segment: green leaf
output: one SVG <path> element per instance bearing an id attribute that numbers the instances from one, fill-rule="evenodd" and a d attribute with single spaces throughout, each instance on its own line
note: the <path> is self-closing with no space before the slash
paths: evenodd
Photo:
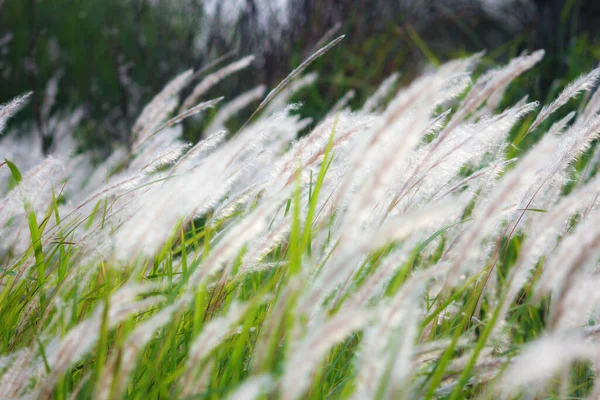
<path id="1" fill-rule="evenodd" d="M 543 209 L 529 208 L 524 208 L 522 209 L 516 209 L 519 211 L 528 211 L 544 213 L 548 213 L 548 211 Z"/>
<path id="2" fill-rule="evenodd" d="M 465 219 L 467 220 L 460 221 L 440 229 L 437 231 L 427 239 L 418 247 L 416 251 L 416 255 L 420 254 L 421 251 L 429 244 L 439 236 L 441 235 L 451 228 L 459 224 L 469 221 L 473 219 Z"/>
<path id="3" fill-rule="evenodd" d="M 9 168 L 13 177 L 18 185 L 22 180 L 22 176 L 15 164 L 10 161 L 6 159 L 5 158 L 5 162 Z"/>

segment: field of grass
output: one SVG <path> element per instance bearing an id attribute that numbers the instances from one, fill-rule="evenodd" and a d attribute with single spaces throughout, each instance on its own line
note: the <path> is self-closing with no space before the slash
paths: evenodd
<path id="1" fill-rule="evenodd" d="M 315 80 L 304 68 L 339 42 L 338 38 L 301 63 L 281 85 L 266 93 L 262 86 L 230 99 L 204 97 L 211 87 L 249 64 L 247 58 L 205 75 L 187 71 L 174 78 L 144 109 L 134 126 L 129 146 L 117 149 L 100 165 L 93 165 L 91 154 L 76 154 L 71 129 L 77 114 L 54 119 L 57 134 L 47 157 L 32 150 L 32 142 L 14 130 L 0 136 L 0 194 L 0 398 L 327 399 L 597 398 L 600 392 L 593 382 L 600 358 L 597 260 L 600 240 L 599 178 L 600 92 L 594 92 L 600 78 L 600 69 L 586 72 L 559 91 L 545 106 L 524 99 L 506 105 L 510 82 L 530 78 L 544 51 L 513 57 L 507 64 L 481 71 L 481 53 L 431 68 L 405 86 L 392 74 L 360 108 L 351 110 L 345 96 L 318 122 L 297 116 L 294 92 Z M 206 133 L 198 143 L 184 143 L 186 118 L 202 122 Z M 0 130 L 28 99 L 26 94 L 0 107 Z M 238 111 L 254 107 L 256 111 L 238 131 L 223 128 Z"/>

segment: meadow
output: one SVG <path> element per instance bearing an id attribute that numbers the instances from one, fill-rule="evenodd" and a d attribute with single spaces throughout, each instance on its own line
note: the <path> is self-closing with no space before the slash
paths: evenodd
<path id="1" fill-rule="evenodd" d="M 482 53 L 430 67 L 408 84 L 400 84 L 399 74 L 390 75 L 359 108 L 348 106 L 354 93 L 348 91 L 320 121 L 300 117 L 297 93 L 318 80 L 309 65 L 341 41 L 339 37 L 309 56 L 270 92 L 262 85 L 229 99 L 206 97 L 213 87 L 254 62 L 251 56 L 220 66 L 212 72 L 187 70 L 172 79 L 143 109 L 133 127 L 130 142 L 96 165 L 89 153 L 77 151 L 72 129 L 84 117 L 76 112 L 55 116 L 49 121 L 56 133 L 47 155 L 41 152 L 35 138 L 13 129 L 0 135 L 0 316 L 0 398 L 37 398 L 328 399 L 599 398 L 594 379 L 600 360 L 597 258 L 600 240 L 600 177 L 596 174 L 600 160 L 600 147 L 595 146 L 600 130 L 600 69 L 589 71 L 568 84 L 546 105 L 524 98 L 506 105 L 506 94 L 512 81 L 527 77 L 544 56 L 542 49 L 512 58 L 505 65 L 481 68 Z M 31 94 L 26 93 L 0 107 L 0 131 L 24 105 Z M 204 124 L 204 136 L 195 144 L 183 140 L 188 119 Z M 238 130 L 227 129 L 227 122 L 242 110 L 254 110 Z"/>

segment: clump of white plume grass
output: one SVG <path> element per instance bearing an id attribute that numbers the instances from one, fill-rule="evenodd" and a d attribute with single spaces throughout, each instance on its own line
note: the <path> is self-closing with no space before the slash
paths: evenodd
<path id="1" fill-rule="evenodd" d="M 548 107 L 525 99 L 500 111 L 498 107 L 510 82 L 539 63 L 543 51 L 521 55 L 502 67 L 480 74 L 474 73 L 482 54 L 444 64 L 398 89 L 399 73 L 387 78 L 359 111 L 347 107 L 352 91 L 341 99 L 321 122 L 301 119 L 287 103 L 294 92 L 318 79 L 315 74 L 301 75 L 311 62 L 339 42 L 339 38 L 317 51 L 265 96 L 262 85 L 225 102 L 203 98 L 210 87 L 253 62 L 247 56 L 201 79 L 191 69 L 174 78 L 143 110 L 133 129 L 129 149 L 118 149 L 96 168 L 87 154 L 74 154 L 68 139 L 56 145 L 47 158 L 38 153 L 23 161 L 16 134 L 9 132 L 1 138 L 0 180 L 2 193 L 0 201 L 0 398 L 138 397 L 265 398 L 463 398 L 486 394 L 510 398 L 524 393 L 541 396 L 594 395 L 593 376 L 600 366 L 598 344 L 600 297 L 597 293 L 600 238 L 600 180 L 595 176 L 599 157 L 593 148 L 600 133 L 598 94 L 591 95 L 588 107 L 548 121 L 581 92 L 595 89 L 600 73 L 597 69 L 571 83 Z M 194 145 L 182 140 L 184 119 L 210 118 L 204 138 Z M 540 138 L 516 160 L 505 158 L 515 129 Z M 239 131 L 227 132 L 226 121 L 258 100 L 258 108 Z M 28 99 L 26 94 L 0 106 L 0 130 Z M 57 123 L 66 139 L 69 125 Z M 182 90 L 192 90 L 180 106 Z M 297 137 L 310 126 L 307 136 Z"/>

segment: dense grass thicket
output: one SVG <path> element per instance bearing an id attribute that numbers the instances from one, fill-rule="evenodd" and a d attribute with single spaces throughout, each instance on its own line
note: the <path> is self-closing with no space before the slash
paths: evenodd
<path id="1" fill-rule="evenodd" d="M 429 69 L 409 85 L 398 88 L 398 75 L 391 75 L 358 111 L 350 109 L 345 95 L 321 122 L 303 119 L 294 112 L 300 105 L 288 104 L 295 91 L 314 82 L 316 76 L 303 73 L 307 65 L 337 43 L 337 39 L 308 58 L 283 83 L 267 93 L 262 85 L 233 99 L 205 98 L 212 86 L 249 65 L 251 58 L 241 59 L 206 76 L 189 70 L 174 78 L 143 110 L 134 126 L 129 146 L 117 149 L 98 167 L 88 154 L 76 154 L 72 130 L 82 117 L 76 113 L 53 118 L 55 137 L 47 157 L 37 150 L 36 135 L 26 136 L 16 126 L 1 136 L 0 191 L 0 398 L 184 398 L 189 399 L 408 398 L 598 398 L 594 377 L 600 361 L 597 259 L 600 239 L 600 179 L 597 175 L 600 147 L 594 146 L 600 131 L 600 92 L 596 91 L 600 70 L 590 71 L 567 86 L 553 102 L 543 106 L 526 98 L 507 106 L 504 95 L 512 80 L 528 73 L 543 58 L 543 51 L 524 54 L 499 67 L 475 73 L 481 54 Z M 183 142 L 185 119 L 203 120 L 206 134 L 196 145 Z M 28 99 L 26 94 L 0 106 L 0 130 Z M 225 130 L 226 122 L 238 112 L 256 106 L 251 118 L 237 131 Z"/>

